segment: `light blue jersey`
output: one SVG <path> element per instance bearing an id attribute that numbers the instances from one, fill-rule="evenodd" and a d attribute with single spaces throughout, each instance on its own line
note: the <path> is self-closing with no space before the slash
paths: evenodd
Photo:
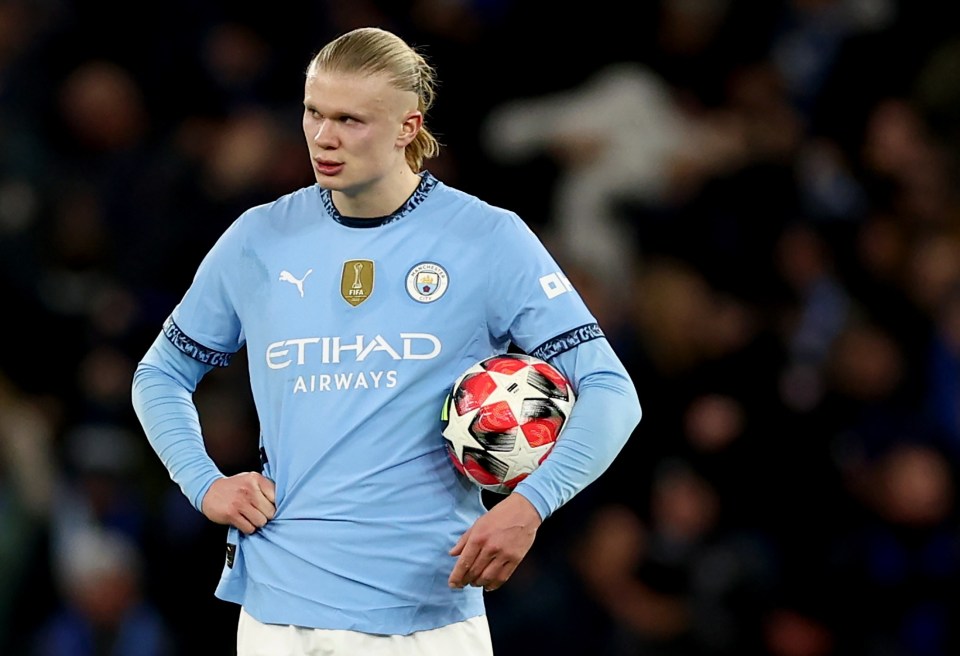
<path id="1" fill-rule="evenodd" d="M 162 417 L 158 394 L 148 381 L 180 376 L 181 402 L 210 366 L 227 366 L 231 355 L 245 346 L 253 396 L 260 421 L 264 474 L 276 483 L 276 517 L 250 536 L 230 528 L 228 554 L 216 596 L 241 604 L 260 622 L 397 634 L 437 627 L 484 613 L 481 588 L 451 589 L 446 582 L 455 560 L 447 552 L 483 511 L 478 490 L 457 474 L 445 452 L 438 419 L 444 398 L 457 376 L 480 359 L 506 351 L 510 343 L 545 359 L 556 359 L 577 384 L 585 372 L 604 376 L 617 398 L 601 402 L 582 392 L 563 439 L 597 442 L 595 459 L 583 458 L 584 449 L 556 449 L 547 464 L 518 487 L 545 518 L 608 466 L 640 417 L 633 388 L 588 308 L 538 239 L 516 215 L 447 186 L 426 172 L 418 189 L 403 207 L 387 218 L 358 220 L 339 216 L 328 193 L 315 184 L 243 213 L 214 246 L 138 371 L 133 400 L 152 444 L 196 508 L 219 473 L 195 440 L 173 439 L 169 411 Z M 184 417 L 181 435 L 200 435 L 193 419 Z M 183 353 L 198 367 L 197 375 L 182 372 Z M 624 400 L 621 420 L 607 417 L 618 400 Z M 598 423 L 610 434 L 590 434 L 589 422 Z"/>

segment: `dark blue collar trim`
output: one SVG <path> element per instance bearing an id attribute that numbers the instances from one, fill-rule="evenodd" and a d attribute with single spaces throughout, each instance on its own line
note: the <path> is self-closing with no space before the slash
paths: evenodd
<path id="1" fill-rule="evenodd" d="M 321 200 L 326 210 L 334 220 L 343 225 L 355 228 L 368 228 L 379 227 L 401 219 L 418 207 L 439 182 L 429 171 L 425 171 L 421 174 L 421 180 L 418 186 L 404 204 L 390 215 L 373 218 L 359 218 L 343 216 L 336 208 L 332 200 L 331 190 L 321 189 Z"/>

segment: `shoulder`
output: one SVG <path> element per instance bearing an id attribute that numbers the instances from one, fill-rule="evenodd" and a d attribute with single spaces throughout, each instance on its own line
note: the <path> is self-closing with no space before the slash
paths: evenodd
<path id="1" fill-rule="evenodd" d="M 312 185 L 281 196 L 271 201 L 250 207 L 241 213 L 226 230 L 221 238 L 221 242 L 241 249 L 270 243 L 277 239 L 296 238 L 304 232 L 318 225 L 317 217 L 323 212 L 319 187 Z"/>
<path id="2" fill-rule="evenodd" d="M 309 217 L 315 217 L 319 203 L 319 193 L 311 187 L 306 187 L 279 197 L 272 201 L 253 206 L 244 211 L 227 227 L 218 240 L 213 250 L 227 257 L 229 253 L 236 255 L 259 244 L 268 243 L 278 236 L 293 233 L 307 226 Z"/>
<path id="3" fill-rule="evenodd" d="M 272 201 L 251 207 L 241 214 L 234 224 L 246 230 L 254 230 L 261 229 L 269 225 L 277 226 L 287 222 L 294 222 L 310 215 L 321 204 L 319 189 L 316 185 L 310 185 L 281 196 Z"/>
<path id="4" fill-rule="evenodd" d="M 464 228 L 483 232 L 520 230 L 524 232 L 530 232 L 529 227 L 516 212 L 490 203 L 475 195 L 438 181 L 431 195 L 432 206 L 435 211 L 442 212 L 450 217 L 455 224 Z"/>

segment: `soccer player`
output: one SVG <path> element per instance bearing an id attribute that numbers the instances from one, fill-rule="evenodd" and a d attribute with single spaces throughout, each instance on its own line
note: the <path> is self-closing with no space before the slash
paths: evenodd
<path id="1" fill-rule="evenodd" d="M 317 183 L 246 211 L 228 228 L 206 256 L 189 287 L 138 366 L 132 388 L 133 403 L 149 442 L 185 495 L 208 519 L 228 526 L 226 558 L 216 596 L 239 605 L 238 654 L 396 654 L 486 656 L 493 653 L 482 593 L 504 585 L 531 547 L 540 524 L 609 467 L 641 419 L 635 386 L 587 307 L 543 245 L 518 216 L 444 184 L 423 168 L 423 161 L 438 154 L 439 145 L 423 123 L 434 98 L 434 70 L 419 52 L 392 32 L 362 27 L 330 41 L 310 62 L 305 75 L 303 129 Z M 478 490 L 455 471 L 446 454 L 438 417 L 446 394 L 459 374 L 477 361 L 508 350 L 510 344 L 553 363 L 572 381 L 579 398 L 558 444 L 543 465 L 488 511 Z M 262 470 L 225 477 L 206 452 L 192 393 L 207 372 L 226 365 L 239 349 L 247 348 L 250 383 L 259 418 Z"/>

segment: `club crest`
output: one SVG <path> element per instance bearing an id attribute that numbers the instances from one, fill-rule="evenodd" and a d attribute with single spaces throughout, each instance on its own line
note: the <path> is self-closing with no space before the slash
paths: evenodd
<path id="1" fill-rule="evenodd" d="M 413 267 L 407 275 L 406 288 L 411 298 L 422 303 L 431 303 L 443 296 L 448 286 L 448 274 L 442 266 L 431 262 L 423 262 Z"/>
<path id="2" fill-rule="evenodd" d="M 374 286 L 374 262 L 370 260 L 347 260 L 343 266 L 340 289 L 343 299 L 351 305 L 356 306 L 368 299 L 372 293 Z"/>

